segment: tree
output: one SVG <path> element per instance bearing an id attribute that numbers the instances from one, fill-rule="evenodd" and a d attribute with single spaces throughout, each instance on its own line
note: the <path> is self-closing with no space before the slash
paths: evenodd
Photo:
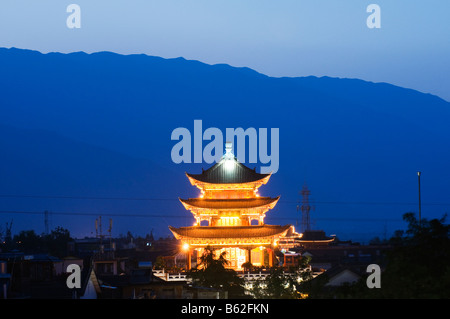
<path id="1" fill-rule="evenodd" d="M 23 230 L 13 237 L 13 241 L 16 247 L 20 250 L 28 253 L 31 252 L 41 252 L 43 244 L 43 240 L 41 236 L 37 235 L 34 230 Z"/>
<path id="2" fill-rule="evenodd" d="M 48 234 L 43 234 L 39 235 L 33 230 L 24 230 L 19 232 L 19 234 L 15 235 L 13 239 L 14 244 L 16 249 L 29 253 L 47 253 L 54 256 L 59 257 L 63 257 L 66 255 L 68 242 L 72 240 L 70 236 L 70 232 L 68 230 L 58 226 Z"/>
<path id="3" fill-rule="evenodd" d="M 305 297 L 302 291 L 303 287 L 300 283 L 309 281 L 312 277 L 312 275 L 309 269 L 309 265 L 310 257 L 303 257 L 300 261 L 299 266 L 291 267 L 286 271 L 281 267 L 272 267 L 268 276 L 262 280 L 256 281 L 250 291 L 253 296 L 258 299 L 264 298 L 277 299 L 297 299 Z"/>
<path id="4" fill-rule="evenodd" d="M 59 257 L 63 257 L 66 256 L 68 242 L 72 240 L 69 230 L 59 226 L 52 230 L 50 234 L 43 236 L 43 240 L 49 254 Z"/>
<path id="5" fill-rule="evenodd" d="M 163 269 L 167 267 L 166 264 L 166 263 L 163 257 L 162 256 L 158 256 L 156 259 L 154 267 L 154 269 L 158 269 L 159 270 Z"/>
<path id="6" fill-rule="evenodd" d="M 311 286 L 310 298 L 374 298 L 405 299 L 418 298 L 422 299 L 433 298 L 450 298 L 450 225 L 445 224 L 446 215 L 440 219 L 433 219 L 429 221 L 425 219 L 419 221 L 413 213 L 404 213 L 403 218 L 408 224 L 407 231 L 396 231 L 389 241 L 392 248 L 386 251 L 386 262 L 382 265 L 381 288 L 375 288 L 369 289 L 366 284 L 366 276 L 356 283 L 330 289 L 325 288 L 326 281 L 319 277 L 313 280 L 316 284 Z"/>
<path id="7" fill-rule="evenodd" d="M 243 279 L 239 278 L 233 269 L 227 269 L 228 261 L 225 257 L 227 252 L 223 252 L 216 258 L 215 250 L 208 245 L 204 250 L 197 268 L 190 270 L 187 274 L 188 278 L 192 278 L 193 282 L 198 286 L 225 290 L 229 292 L 229 297 L 234 297 L 243 296 L 244 292 L 243 283 Z"/>
<path id="8" fill-rule="evenodd" d="M 408 229 L 403 233 L 397 233 L 397 236 L 390 241 L 395 245 L 393 249 L 388 252 L 387 256 L 388 262 L 385 270 L 382 275 L 382 288 L 376 291 L 379 296 L 389 298 L 450 298 L 450 224 L 445 224 L 446 214 L 440 219 L 433 219 L 429 221 L 425 219 L 419 221 L 413 213 L 405 213 L 402 218 L 408 223 Z"/>
<path id="9" fill-rule="evenodd" d="M 246 262 L 241 265 L 241 266 L 244 270 L 245 271 L 249 271 L 253 268 L 253 264 L 249 261 Z"/>

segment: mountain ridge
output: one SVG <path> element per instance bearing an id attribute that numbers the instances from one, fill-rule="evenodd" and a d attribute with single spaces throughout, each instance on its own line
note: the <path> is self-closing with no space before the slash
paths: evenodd
<path id="1" fill-rule="evenodd" d="M 227 63 L 216 63 L 210 64 L 194 59 L 187 59 L 183 57 L 166 58 L 154 55 L 150 55 L 145 53 L 129 53 L 125 54 L 108 51 L 97 51 L 93 52 L 77 51 L 66 53 L 52 51 L 45 53 L 38 50 L 27 49 L 23 49 L 15 47 L 5 48 L 7 47 L 0 47 L 0 52 L 6 50 L 25 53 L 27 52 L 39 55 L 77 55 L 81 54 L 86 56 L 107 55 L 129 57 L 143 57 L 150 58 L 162 61 L 182 61 L 190 63 L 197 63 L 201 65 L 213 67 L 224 67 L 228 69 L 246 71 L 261 76 L 274 79 L 314 79 L 337 80 L 356 81 L 360 81 L 371 84 L 391 86 L 405 90 L 409 90 L 423 94 L 435 97 L 443 101 L 449 103 L 445 99 L 437 95 L 430 93 L 421 91 L 417 89 L 404 87 L 386 82 L 383 81 L 379 82 L 356 78 L 340 77 L 336 76 L 332 77 L 327 75 L 321 76 L 308 75 L 304 76 L 270 76 L 248 67 L 243 66 L 243 67 L 234 66 Z"/>
<path id="2" fill-rule="evenodd" d="M 450 187 L 450 172 L 447 164 L 450 159 L 450 103 L 434 95 L 385 83 L 377 83 L 356 79 L 325 77 L 270 77 L 248 68 L 237 68 L 224 64 L 212 65 L 182 58 L 167 59 L 140 54 L 123 55 L 115 53 L 43 53 L 18 49 L 0 49 L 0 122 L 19 129 L 44 129 L 53 133 L 50 143 L 59 136 L 93 146 L 91 157 L 95 159 L 101 148 L 111 151 L 107 156 L 123 158 L 121 167 L 134 166 L 137 170 L 118 169 L 116 174 L 132 185 L 140 168 L 133 159 L 149 160 L 174 173 L 168 182 L 161 176 L 155 180 L 148 175 L 142 181 L 143 193 L 160 191 L 160 197 L 187 197 L 186 193 L 196 193 L 185 179 L 184 172 L 196 173 L 204 164 L 174 164 L 170 157 L 171 149 L 176 142 L 169 138 L 176 127 L 184 127 L 193 132 L 194 119 L 202 120 L 203 128 L 216 127 L 225 133 L 225 128 L 280 128 L 280 169 L 261 191 L 263 195 L 281 194 L 281 201 L 267 217 L 280 224 L 298 217 L 294 203 L 305 180 L 318 202 L 416 202 L 417 170 L 423 170 L 423 202 L 448 202 L 445 191 Z M 381 213 L 378 206 L 333 206 L 322 204 L 314 215 L 320 220 L 330 219 L 337 215 L 347 218 L 389 218 L 417 208 L 412 205 L 383 207 Z M 107 187 L 113 195 L 115 189 L 126 197 L 135 197 L 136 188 L 125 189 L 120 182 L 105 176 L 97 180 L 98 188 Z M 316 226 L 332 233 L 355 234 L 354 226 L 321 222 Z M 25 181 L 31 172 L 16 168 L 17 180 Z M 9 144 L 8 153 L 19 154 L 19 145 Z M 439 213 L 430 206 L 423 209 L 423 215 Z M 162 190 L 160 185 L 173 182 L 178 186 Z M 384 230 L 384 224 L 367 228 L 379 232 Z M 91 177 L 100 164 L 93 159 Z M 17 139 L 23 150 L 33 148 Z M 33 167 L 33 158 L 24 157 L 22 161 L 30 161 L 28 167 Z M 67 147 L 64 152 L 71 155 L 74 147 Z M 52 174 L 52 167 L 46 167 L 47 174 Z M 14 202 L 9 201 L 10 209 L 14 208 Z M 178 211 L 177 206 L 166 212 Z M 252 168 L 261 163 L 249 163 Z M 3 139 L 9 136 L 6 129 Z M 189 220 L 190 212 L 184 212 Z M 74 171 L 78 164 L 73 162 Z M 210 141 L 203 141 L 203 147 Z"/>

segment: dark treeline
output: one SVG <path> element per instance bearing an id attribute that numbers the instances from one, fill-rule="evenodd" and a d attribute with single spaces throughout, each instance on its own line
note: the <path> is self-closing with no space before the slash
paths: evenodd
<path id="1" fill-rule="evenodd" d="M 327 280 L 326 274 L 315 279 L 300 285 L 299 289 L 308 292 L 310 298 L 352 298 L 415 299 L 445 299 L 450 298 L 450 225 L 445 223 L 446 215 L 439 219 L 425 220 L 427 219 L 418 220 L 413 213 L 405 213 L 402 218 L 408 223 L 407 231 L 398 231 L 387 241 L 391 248 L 385 252 L 384 261 L 382 265 L 381 282 L 381 287 L 369 289 L 366 283 L 368 274 L 355 284 L 345 284 L 341 286 L 332 288 L 326 286 Z"/>

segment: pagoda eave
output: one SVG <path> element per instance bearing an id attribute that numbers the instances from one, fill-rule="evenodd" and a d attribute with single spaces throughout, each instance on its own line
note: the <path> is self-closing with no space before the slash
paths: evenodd
<path id="1" fill-rule="evenodd" d="M 286 225 L 282 226 L 274 225 L 262 225 L 258 226 L 197 226 L 174 228 L 176 227 L 169 226 L 169 228 L 174 235 L 176 239 L 180 240 L 189 241 L 190 244 L 203 245 L 256 245 L 264 243 L 271 243 L 275 240 L 286 235 L 292 226 L 293 225 Z"/>
<path id="2" fill-rule="evenodd" d="M 197 177 L 196 179 L 193 174 L 185 173 L 189 180 L 192 185 L 197 187 L 202 190 L 215 190 L 238 189 L 249 189 L 254 190 L 267 183 L 271 176 L 271 173 L 266 175 L 262 178 L 250 181 L 244 182 L 220 183 L 214 183 L 201 180 Z"/>
<path id="3" fill-rule="evenodd" d="M 235 210 L 268 209 L 272 209 L 277 203 L 280 197 L 278 196 L 274 198 L 268 197 L 262 197 L 242 199 L 207 199 L 197 198 L 183 199 L 179 198 L 184 207 L 188 210 L 194 210 L 198 209 L 203 210 Z"/>

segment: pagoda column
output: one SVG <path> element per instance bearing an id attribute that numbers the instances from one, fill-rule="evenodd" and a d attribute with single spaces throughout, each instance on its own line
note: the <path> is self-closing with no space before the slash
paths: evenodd
<path id="1" fill-rule="evenodd" d="M 247 248 L 248 254 L 248 262 L 251 263 L 251 252 L 252 248 Z"/>
<path id="2" fill-rule="evenodd" d="M 269 267 L 273 267 L 273 259 L 274 251 L 270 248 L 267 249 L 269 256 Z"/>
<path id="3" fill-rule="evenodd" d="M 191 270 L 191 250 L 190 247 L 187 251 L 187 270 Z"/>
<path id="4" fill-rule="evenodd" d="M 264 225 L 264 218 L 265 216 L 264 215 L 260 215 L 258 221 L 258 225 Z"/>

